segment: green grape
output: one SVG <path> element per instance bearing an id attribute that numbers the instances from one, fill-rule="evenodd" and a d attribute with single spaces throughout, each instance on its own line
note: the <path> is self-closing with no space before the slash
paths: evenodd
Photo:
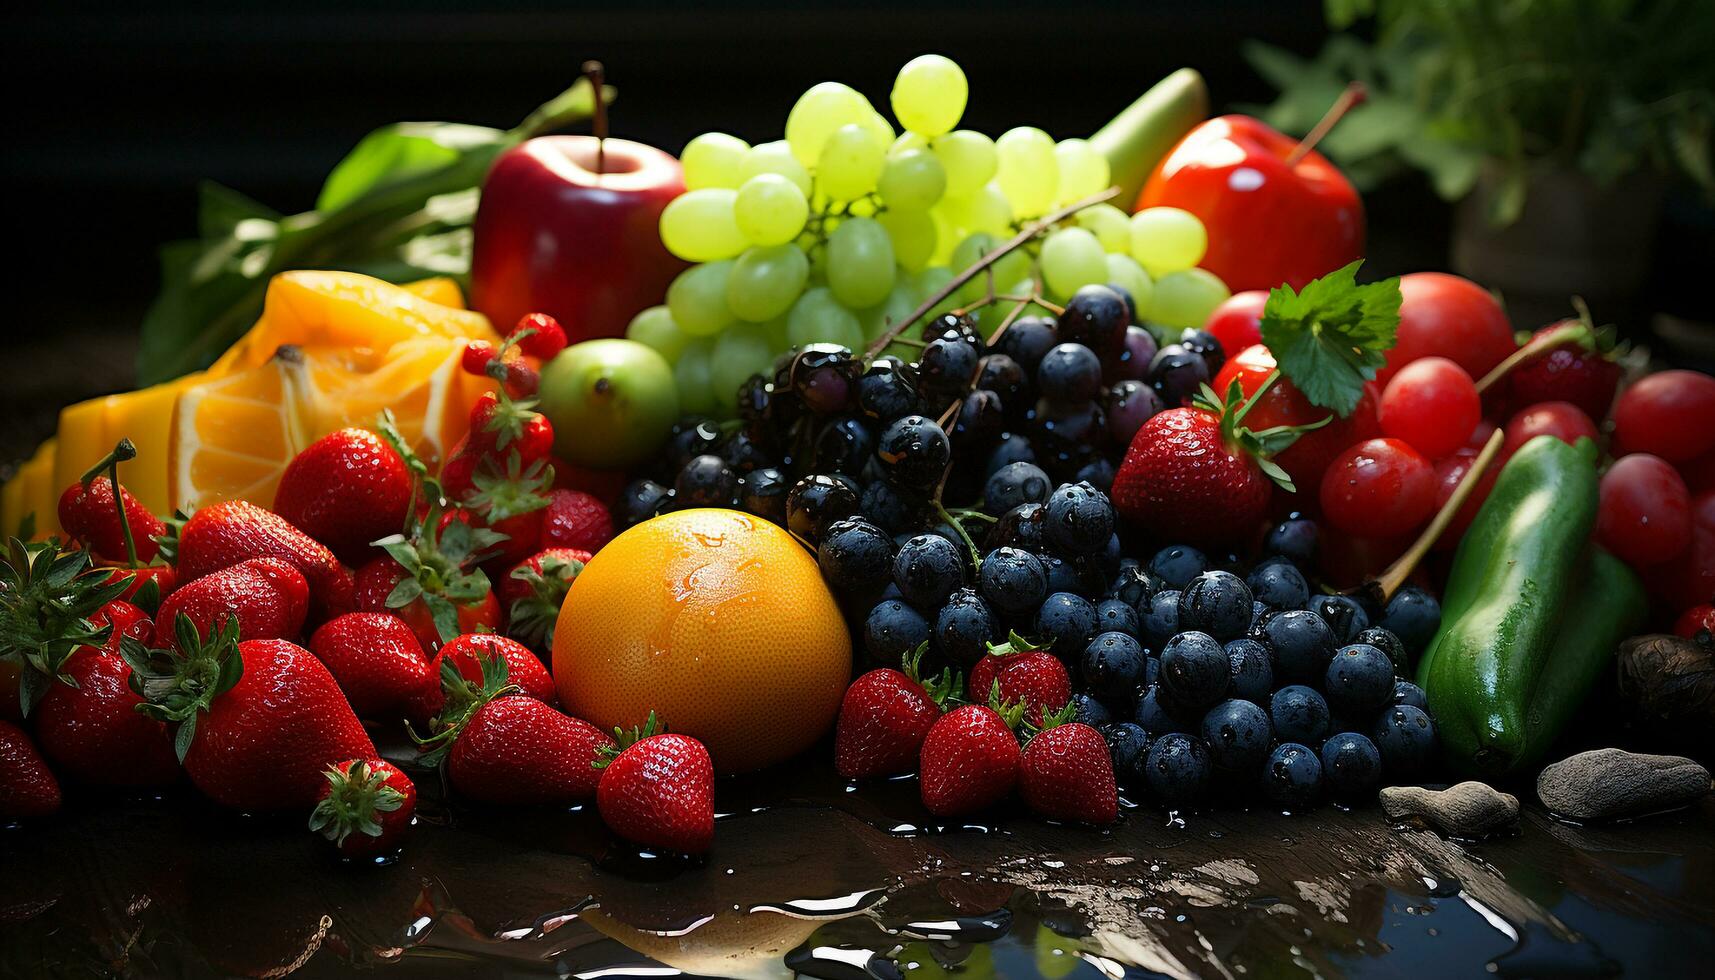
<path id="1" fill-rule="evenodd" d="M 707 188 L 688 191 L 671 201 L 661 213 L 660 232 L 663 243 L 675 256 L 690 262 L 709 262 L 733 257 L 746 247 L 747 240 L 738 227 L 734 212 L 737 191 L 727 188 Z"/>
<path id="2" fill-rule="evenodd" d="M 1047 212 L 1054 204 L 1059 181 L 1054 142 L 1044 131 L 1033 127 L 1017 127 L 1003 134 L 994 142 L 998 160 L 997 181 L 1016 215 L 1022 218 L 1036 217 Z"/>
<path id="3" fill-rule="evenodd" d="M 947 133 L 957 124 L 965 109 L 968 98 L 968 82 L 963 72 L 955 62 L 941 55 L 927 54 L 913 59 L 900 69 L 891 93 L 890 101 L 895 115 L 907 130 L 932 138 Z"/>
<path id="4" fill-rule="evenodd" d="M 1045 284 L 1051 292 L 1059 296 L 1068 296 L 1084 285 L 1106 282 L 1107 275 L 1106 254 L 1096 236 L 1088 230 L 1080 227 L 1061 227 L 1050 233 L 1043 242 L 1040 254 L 1040 264 Z"/>
<path id="5" fill-rule="evenodd" d="M 742 234 L 754 245 L 780 245 L 791 241 L 803 231 L 808 215 L 808 202 L 802 190 L 788 178 L 780 174 L 762 173 L 750 178 L 738 189 L 734 204 L 735 221 Z"/>
<path id="6" fill-rule="evenodd" d="M 853 217 L 873 217 L 879 213 L 881 209 L 873 198 L 867 196 L 850 202 L 846 206 L 847 215 Z"/>
<path id="7" fill-rule="evenodd" d="M 1011 203 L 996 182 L 989 182 L 970 196 L 958 198 L 946 197 L 942 203 L 946 216 L 952 224 L 969 232 L 982 232 L 998 235 L 1011 236 L 1014 214 Z"/>
<path id="8" fill-rule="evenodd" d="M 809 274 L 809 260 L 795 244 L 783 244 L 772 246 L 759 246 L 746 250 L 735 262 L 728 278 L 726 304 L 739 319 L 755 323 L 761 323 L 784 314 L 804 289 Z"/>
<path id="9" fill-rule="evenodd" d="M 1147 308 L 1149 320 L 1171 327 L 1201 327 L 1207 320 L 1210 313 L 1230 295 L 1228 288 L 1215 274 L 1200 268 L 1190 268 L 1166 274 L 1155 280 L 1151 302 Z"/>
<path id="10" fill-rule="evenodd" d="M 716 333 L 733 321 L 734 315 L 727 303 L 727 286 L 734 263 L 730 259 L 694 266 L 679 274 L 669 286 L 667 293 L 667 304 L 674 322 L 689 337 L 703 337 Z"/>
<path id="11" fill-rule="evenodd" d="M 872 110 L 868 115 L 858 121 L 858 125 L 869 131 L 879 145 L 885 149 L 891 147 L 896 141 L 896 135 L 891 125 L 878 113 Z"/>
<path id="12" fill-rule="evenodd" d="M 785 139 L 794 157 L 805 167 L 815 166 L 819 161 L 824 144 L 833 133 L 843 126 L 854 123 L 872 127 L 873 107 L 862 95 L 844 84 L 833 82 L 822 82 L 810 88 L 799 98 L 790 111 L 785 126 Z M 890 131 L 882 145 L 886 146 L 893 139 Z"/>
<path id="13" fill-rule="evenodd" d="M 926 211 L 941 199 L 946 189 L 946 174 L 941 162 L 931 152 L 920 149 L 909 149 L 891 156 L 886 161 L 877 183 L 877 188 L 887 207 L 917 211 Z"/>
<path id="14" fill-rule="evenodd" d="M 944 287 L 955 277 L 956 273 L 948 267 L 936 265 L 921 270 L 912 276 L 910 284 L 914 301 L 920 304 Z"/>
<path id="15" fill-rule="evenodd" d="M 929 215 L 936 231 L 936 244 L 928 262 L 930 266 L 944 266 L 949 263 L 952 249 L 964 236 L 948 218 L 943 208 L 939 206 L 930 210 Z"/>
<path id="16" fill-rule="evenodd" d="M 1203 259 L 1207 245 L 1206 228 L 1196 216 L 1179 208 L 1167 207 L 1152 207 L 1136 213 L 1131 218 L 1131 253 L 1153 277 L 1159 278 L 1168 273 L 1192 268 Z"/>
<path id="17" fill-rule="evenodd" d="M 983 257 L 1003 244 L 997 237 L 985 232 L 978 232 L 967 237 L 952 251 L 951 266 L 956 274 L 968 269 Z M 1030 272 L 1029 256 L 1021 250 L 1014 250 L 990 266 L 993 271 L 993 281 L 998 284 L 1016 281 L 1028 277 Z M 957 290 L 961 302 L 972 303 L 987 295 L 989 278 L 986 272 L 975 276 Z"/>
<path id="18" fill-rule="evenodd" d="M 896 276 L 896 263 L 891 242 L 885 228 L 873 218 L 851 218 L 841 223 L 829 237 L 827 245 L 827 274 L 829 287 L 840 302 L 854 309 L 870 306 L 880 302 L 892 287 Z"/>
<path id="19" fill-rule="evenodd" d="M 887 142 L 877 142 L 873 134 L 861 125 L 849 124 L 839 128 L 826 139 L 816 170 L 817 188 L 835 201 L 853 201 L 873 191 L 884 167 Z"/>
<path id="20" fill-rule="evenodd" d="M 1054 154 L 1058 171 L 1057 203 L 1069 203 L 1100 192 L 1109 186 L 1109 164 L 1106 158 L 1085 140 L 1073 138 L 1062 141 L 1056 145 Z"/>
<path id="21" fill-rule="evenodd" d="M 937 243 L 937 230 L 934 222 L 926 211 L 890 210 L 879 214 L 876 219 L 886 231 L 891 242 L 897 263 L 906 270 L 913 272 L 926 266 L 935 250 Z"/>
<path id="22" fill-rule="evenodd" d="M 667 306 L 660 305 L 647 308 L 634 316 L 626 328 L 626 337 L 654 349 L 670 362 L 675 361 L 690 340 L 674 321 Z"/>
<path id="23" fill-rule="evenodd" d="M 745 161 L 750 147 L 743 140 L 725 133 L 713 132 L 697 136 L 686 145 L 680 156 L 686 187 L 693 190 L 707 188 L 736 188 L 743 182 Z"/>
<path id="24" fill-rule="evenodd" d="M 986 135 L 970 130 L 958 130 L 936 137 L 932 143 L 933 152 L 941 161 L 946 172 L 948 196 L 968 197 L 987 184 L 998 172 L 998 156 L 994 142 Z"/>
<path id="25" fill-rule="evenodd" d="M 715 342 L 709 361 L 709 370 L 712 392 L 723 401 L 732 401 L 736 392 L 752 375 L 771 372 L 774 354 L 767 328 L 761 324 L 738 324 L 723 332 Z"/>
<path id="26" fill-rule="evenodd" d="M 815 343 L 829 343 L 841 345 L 855 352 L 864 349 L 863 333 L 857 317 L 840 303 L 828 288 L 818 287 L 805 292 L 794 305 L 787 319 L 787 340 L 792 347 L 800 347 Z"/>
<path id="27" fill-rule="evenodd" d="M 1151 307 L 1154 286 L 1152 279 L 1139 263 L 1128 255 L 1111 253 L 1106 256 L 1108 271 L 1106 282 L 1126 289 L 1132 296 L 1135 315 L 1142 320 Z"/>
<path id="28" fill-rule="evenodd" d="M 930 151 L 930 141 L 926 138 L 919 134 L 907 131 L 899 135 L 893 142 L 888 151 L 889 157 L 911 150 L 917 150 Z"/>
<path id="29" fill-rule="evenodd" d="M 798 161 L 784 140 L 755 145 L 746 155 L 741 175 L 745 180 L 764 173 L 771 173 L 781 175 L 792 181 L 808 199 L 813 187 L 812 177 L 806 166 Z"/>
<path id="30" fill-rule="evenodd" d="M 762 325 L 772 351 L 776 354 L 782 353 L 789 349 L 790 345 L 788 337 L 788 315 L 778 317 Z"/>
<path id="31" fill-rule="evenodd" d="M 904 320 L 917 305 L 910 279 L 901 276 L 884 300 L 875 306 L 855 312 L 867 343 L 879 338 L 893 324 Z"/>
<path id="32" fill-rule="evenodd" d="M 674 376 L 678 389 L 681 414 L 690 415 L 714 415 L 721 407 L 712 387 L 710 358 L 715 343 L 711 338 L 702 338 L 694 341 L 687 345 L 674 365 Z"/>
<path id="33" fill-rule="evenodd" d="M 1078 212 L 1074 219 L 1076 224 L 1089 230 L 1096 235 L 1107 253 L 1129 253 L 1131 238 L 1129 215 L 1117 207 L 1104 203 L 1094 205 Z"/>

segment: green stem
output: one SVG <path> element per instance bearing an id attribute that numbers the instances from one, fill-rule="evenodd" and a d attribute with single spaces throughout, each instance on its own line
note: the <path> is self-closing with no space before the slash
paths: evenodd
<path id="1" fill-rule="evenodd" d="M 980 567 L 982 556 L 980 550 L 962 524 L 953 514 L 949 512 L 937 495 L 934 502 L 938 516 L 952 527 L 964 541 L 971 554 L 974 567 Z"/>
<path id="2" fill-rule="evenodd" d="M 118 474 L 118 463 L 136 458 L 136 446 L 127 438 L 122 438 L 113 450 L 82 475 L 80 481 L 86 492 L 97 475 L 106 470 L 109 478 L 118 518 L 126 548 L 128 567 L 136 568 L 139 564 L 134 537 L 124 505 Z"/>

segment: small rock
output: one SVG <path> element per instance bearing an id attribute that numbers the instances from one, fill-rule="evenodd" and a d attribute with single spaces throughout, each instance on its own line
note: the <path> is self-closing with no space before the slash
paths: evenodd
<path id="1" fill-rule="evenodd" d="M 1710 774 L 1705 768 L 1687 757 L 1631 753 L 1615 747 L 1582 752 L 1546 767 L 1538 777 L 1537 792 L 1544 805 L 1554 814 L 1575 820 L 1604 820 L 1652 813 L 1689 804 L 1710 791 Z"/>
<path id="2" fill-rule="evenodd" d="M 1482 837 L 1513 824 L 1518 819 L 1519 803 L 1515 796 L 1501 792 L 1480 781 L 1466 781 L 1442 790 L 1411 786 L 1385 787 L 1380 792 L 1380 802 L 1389 819 L 1418 818 L 1449 836 L 1468 838 Z"/>

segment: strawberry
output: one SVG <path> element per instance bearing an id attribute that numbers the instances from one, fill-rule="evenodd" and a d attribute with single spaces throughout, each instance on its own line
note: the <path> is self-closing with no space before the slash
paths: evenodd
<path id="1" fill-rule="evenodd" d="M 620 745 L 604 750 L 596 796 L 598 809 L 604 822 L 614 832 L 637 844 L 691 854 L 703 853 L 711 847 L 714 829 L 712 761 L 703 744 L 688 736 L 666 733 L 652 712 L 644 726 L 627 733 L 616 732 Z"/>
<path id="2" fill-rule="evenodd" d="M 1538 341 L 1557 331 L 1560 338 L 1556 346 L 1513 367 L 1506 377 L 1504 392 L 1506 410 L 1498 413 L 1502 417 L 1508 417 L 1531 405 L 1549 401 L 1567 401 L 1577 406 L 1592 419 L 1599 421 L 1608 417 L 1623 370 L 1613 356 L 1615 348 L 1614 329 L 1606 327 L 1597 329 L 1589 318 L 1588 311 L 1581 309 L 1581 318 L 1564 320 L 1537 330 L 1530 340 Z"/>
<path id="3" fill-rule="evenodd" d="M 585 492 L 595 497 L 610 509 L 615 505 L 629 480 L 629 474 L 624 470 L 602 470 L 574 465 L 555 455 L 551 460 L 554 473 L 554 489 L 565 489 Z"/>
<path id="4" fill-rule="evenodd" d="M 472 633 L 459 636 L 436 653 L 428 667 L 430 676 L 443 682 L 433 687 L 427 706 L 430 715 L 443 712 L 448 665 L 455 669 L 472 694 L 480 690 L 483 681 L 482 662 L 497 658 L 506 665 L 508 682 L 517 689 L 516 693 L 552 704 L 557 704 L 557 691 L 550 673 L 534 653 L 516 641 L 492 633 Z"/>
<path id="5" fill-rule="evenodd" d="M 267 557 L 281 559 L 295 566 L 309 584 L 312 623 L 352 609 L 352 576 L 331 550 L 278 515 L 241 499 L 216 503 L 199 510 L 178 524 L 177 534 L 162 540 L 163 550 L 176 565 L 181 582 L 187 582 L 251 558 Z"/>
<path id="6" fill-rule="evenodd" d="M 926 644 L 905 658 L 901 669 L 879 668 L 861 675 L 849 687 L 842 700 L 835 735 L 835 768 L 848 779 L 896 775 L 912 771 L 918 760 L 918 754 L 927 733 L 945 709 L 946 704 L 959 696 L 962 684 L 958 676 L 945 668 L 937 679 L 925 684 L 919 676 L 920 663 Z"/>
<path id="7" fill-rule="evenodd" d="M 341 615 L 320 626 L 310 639 L 309 648 L 330 671 L 359 717 L 380 721 L 410 717 L 422 720 L 429 716 L 420 709 L 427 691 L 439 685 L 414 631 L 399 618 L 386 613 L 354 612 Z"/>
<path id="8" fill-rule="evenodd" d="M 515 341 L 524 354 L 544 362 L 551 359 L 567 346 L 567 335 L 558 320 L 546 313 L 530 313 L 522 317 L 508 334 L 508 339 Z"/>
<path id="9" fill-rule="evenodd" d="M 58 811 L 62 801 L 61 789 L 56 778 L 25 732 L 10 722 L 0 721 L 0 818 L 21 819 L 47 817 Z"/>
<path id="10" fill-rule="evenodd" d="M 547 492 L 552 480 L 551 470 L 545 461 L 539 461 L 524 470 L 517 452 L 507 454 L 504 470 L 488 462 L 473 475 L 473 490 L 462 497 L 459 503 L 474 515 L 481 525 L 504 538 L 484 562 L 484 568 L 497 575 L 524 559 L 542 547 L 536 542 L 542 537 L 544 517 L 550 502 Z"/>
<path id="11" fill-rule="evenodd" d="M 1040 731 L 1026 743 L 1020 763 L 1019 784 L 1021 796 L 1033 812 L 1050 819 L 1105 825 L 1116 821 L 1118 813 L 1117 789 L 1110 754 L 1102 735 L 1090 725 L 1070 721 L 1073 711 L 1068 707 L 1047 716 Z"/>
<path id="12" fill-rule="evenodd" d="M 135 565 L 151 562 L 160 549 L 154 537 L 167 533 L 166 525 L 130 494 L 118 480 L 118 463 L 136 458 L 136 449 L 129 439 L 122 439 L 113 450 L 83 474 L 79 481 L 67 487 L 58 501 L 57 512 L 60 524 L 67 534 L 86 546 L 100 558 Z M 115 501 L 115 486 L 120 499 Z"/>
<path id="13" fill-rule="evenodd" d="M 378 542 L 387 554 L 364 565 L 355 577 L 354 604 L 359 611 L 390 612 L 401 617 L 415 631 L 425 651 L 433 651 L 456 636 L 485 627 L 499 627 L 501 611 L 488 579 L 476 566 L 503 540 L 489 529 L 475 528 L 462 519 L 446 520 L 436 502 L 421 516 L 412 518 L 406 534 L 395 534 Z"/>
<path id="14" fill-rule="evenodd" d="M 178 581 L 177 570 L 170 565 L 153 565 L 137 567 L 102 565 L 101 568 L 108 570 L 108 581 L 128 580 L 118 598 L 158 607 L 160 600 L 176 589 Z"/>
<path id="15" fill-rule="evenodd" d="M 469 415 L 470 424 L 465 451 L 488 455 L 512 449 L 519 453 L 521 464 L 527 466 L 548 457 L 553 449 L 554 432 L 551 423 L 541 414 L 533 410 L 535 402 L 531 400 L 517 400 L 501 392 L 485 392 L 474 402 Z"/>
<path id="16" fill-rule="evenodd" d="M 614 536 L 614 526 L 610 511 L 597 497 L 589 493 L 556 488 L 548 496 L 547 510 L 542 521 L 539 548 L 574 548 L 594 554 Z"/>
<path id="17" fill-rule="evenodd" d="M 1021 755 L 1013 729 L 1024 714 L 1021 705 L 992 706 L 967 705 L 942 715 L 929 730 L 920 749 L 919 777 L 922 802 L 931 813 L 940 817 L 954 817 L 982 810 L 1002 801 L 1015 790 Z"/>
<path id="18" fill-rule="evenodd" d="M 508 635 L 536 649 L 546 649 L 557 622 L 560 609 L 573 581 L 592 556 L 589 552 L 573 548 L 548 548 L 515 565 L 499 582 L 499 599 L 507 615 Z"/>
<path id="19" fill-rule="evenodd" d="M 310 652 L 284 639 L 239 640 L 236 621 L 228 617 L 220 629 L 199 642 L 195 636 L 182 637 L 178 650 L 147 650 L 129 643 L 124 653 L 132 668 L 131 686 L 148 702 L 142 709 L 152 717 L 176 725 L 175 748 L 193 784 L 217 803 L 246 812 L 315 806 L 326 781 L 322 773 L 329 766 L 348 759 L 373 757 L 376 749 L 331 674 Z"/>
<path id="20" fill-rule="evenodd" d="M 125 576 L 113 577 L 106 569 L 92 568 L 88 550 L 64 551 L 55 540 L 26 543 L 12 537 L 0 566 L 0 662 L 18 667 L 18 717 L 28 716 L 57 679 L 67 684 L 74 683 L 65 666 L 75 653 L 86 647 L 102 647 L 111 639 L 113 624 L 94 620 L 129 585 Z"/>
<path id="21" fill-rule="evenodd" d="M 333 843 L 341 855 L 348 858 L 371 858 L 397 851 L 403 835 L 412 823 L 417 793 L 412 782 L 401 770 L 381 758 L 345 760 L 324 770 L 326 780 L 309 821 L 309 829 L 320 834 Z"/>
<path id="22" fill-rule="evenodd" d="M 298 636 L 304 624 L 310 591 L 304 577 L 291 563 L 275 558 L 253 558 L 186 583 L 160 603 L 157 642 L 171 649 L 181 637 L 178 624 L 182 616 L 192 626 L 192 639 L 209 634 L 225 621 L 237 621 L 241 640 L 288 639 Z"/>
<path id="23" fill-rule="evenodd" d="M 1072 694 L 1070 677 L 1064 665 L 1050 653 L 1039 649 L 1014 632 L 1007 643 L 989 646 L 991 651 L 972 667 L 969 690 L 975 696 L 1006 702 L 1019 702 L 1024 706 L 1024 721 L 1033 726 L 1041 725 L 1045 713 L 1057 711 L 1068 703 Z"/>
<path id="24" fill-rule="evenodd" d="M 318 439 L 295 457 L 283 473 L 275 496 L 274 510 L 281 517 L 327 547 L 345 563 L 361 563 L 374 553 L 369 543 L 397 531 L 403 525 L 414 495 L 411 474 L 403 457 L 381 436 L 362 428 L 345 428 Z"/>

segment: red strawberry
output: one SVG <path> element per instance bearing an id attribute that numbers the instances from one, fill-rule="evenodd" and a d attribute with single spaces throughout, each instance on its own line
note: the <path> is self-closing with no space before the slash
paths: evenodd
<path id="1" fill-rule="evenodd" d="M 108 643 L 114 630 L 101 613 L 128 585 L 123 575 L 116 579 L 105 569 L 90 567 L 91 555 L 86 550 L 63 550 L 54 540 L 25 543 L 14 537 L 7 541 L 0 561 L 0 663 L 15 667 L 16 687 L 7 686 L 7 700 L 17 691 L 16 715 L 20 718 L 29 715 L 58 679 L 72 684 L 65 665 L 79 650 Z"/>
<path id="2" fill-rule="evenodd" d="M 295 566 L 309 584 L 313 623 L 352 609 L 352 576 L 329 549 L 278 515 L 241 499 L 216 503 L 197 511 L 182 523 L 175 538 L 162 543 L 176 564 L 181 582 L 199 578 L 251 558 L 271 557 L 281 559 Z"/>
<path id="3" fill-rule="evenodd" d="M 592 556 L 589 552 L 571 548 L 549 548 L 515 565 L 499 582 L 499 599 L 507 615 L 508 635 L 537 649 L 546 649 L 557 622 L 558 614 L 572 583 Z"/>
<path id="4" fill-rule="evenodd" d="M 915 767 L 923 740 L 950 700 L 958 698 L 962 685 L 958 676 L 945 669 L 936 680 L 925 684 L 918 675 L 923 647 L 906 657 L 901 669 L 881 668 L 869 671 L 853 681 L 842 700 L 836 728 L 835 761 L 837 772 L 850 779 L 907 773 Z"/>
<path id="5" fill-rule="evenodd" d="M 694 738 L 677 734 L 657 734 L 658 724 L 653 712 L 643 727 L 622 735 L 620 749 L 604 753 L 596 799 L 601 818 L 612 831 L 637 844 L 691 854 L 706 852 L 712 844 L 714 826 L 712 761 L 704 746 Z"/>
<path id="6" fill-rule="evenodd" d="M 57 812 L 63 797 L 58 782 L 42 757 L 23 730 L 10 722 L 0 721 L 0 817 L 15 819 L 47 817 Z"/>
<path id="7" fill-rule="evenodd" d="M 554 488 L 580 491 L 590 494 L 610 508 L 617 502 L 629 479 L 629 474 L 624 470 L 603 470 L 577 466 L 557 456 L 552 458 L 554 477 Z"/>
<path id="8" fill-rule="evenodd" d="M 476 566 L 501 542 L 499 535 L 457 519 L 446 520 L 436 505 L 412 521 L 408 534 L 381 539 L 386 556 L 372 560 L 357 572 L 353 602 L 359 611 L 390 612 L 401 617 L 415 631 L 426 652 L 438 649 L 443 642 L 481 627 L 498 628 L 502 614 L 487 577 Z"/>
<path id="9" fill-rule="evenodd" d="M 1558 329 L 1567 334 L 1562 344 L 1516 366 L 1507 374 L 1504 388 L 1507 410 L 1498 414 L 1505 417 L 1534 404 L 1552 401 L 1572 402 L 1593 420 L 1601 421 L 1609 414 L 1624 369 L 1610 356 L 1614 346 L 1611 327 L 1599 330 L 1586 320 L 1569 319 L 1540 328 L 1532 336 L 1533 342 Z M 1565 331 L 1581 326 L 1585 329 Z"/>
<path id="10" fill-rule="evenodd" d="M 594 495 L 580 491 L 559 489 L 549 493 L 546 515 L 543 517 L 539 548 L 575 548 L 595 554 L 614 536 L 613 520 L 608 508 Z"/>
<path id="11" fill-rule="evenodd" d="M 490 463 L 480 467 L 473 477 L 474 489 L 461 499 L 460 504 L 473 514 L 482 526 L 505 538 L 496 545 L 493 554 L 483 562 L 485 568 L 499 574 L 539 550 L 538 540 L 542 537 L 544 517 L 550 501 L 547 492 L 553 478 L 547 463 L 540 461 L 523 470 L 516 453 L 508 453 L 504 469 Z"/>
<path id="12" fill-rule="evenodd" d="M 1118 808 L 1117 790 L 1109 751 L 1101 734 L 1089 725 L 1069 721 L 1072 711 L 1068 709 L 1050 715 L 1045 721 L 1043 729 L 1028 741 L 1022 753 L 1019 780 L 1021 796 L 1034 813 L 1050 819 L 1105 825 L 1117 820 Z"/>
<path id="13" fill-rule="evenodd" d="M 456 668 L 464 682 L 479 690 L 483 680 L 482 663 L 488 660 L 499 659 L 506 665 L 508 682 L 518 689 L 516 693 L 552 704 L 557 703 L 557 690 L 551 675 L 534 653 L 518 642 L 496 634 L 472 633 L 459 636 L 436 653 L 428 668 L 431 677 L 444 680 L 431 697 L 429 714 L 442 712 L 447 663 Z"/>
<path id="14" fill-rule="evenodd" d="M 427 691 L 438 686 L 438 675 L 433 673 L 415 633 L 400 618 L 386 613 L 356 612 L 338 616 L 319 627 L 312 636 L 308 648 L 328 667 L 360 719 L 391 720 L 410 717 L 425 721 L 428 716 L 420 711 Z"/>
<path id="15" fill-rule="evenodd" d="M 133 668 L 132 685 L 149 703 L 144 710 L 162 721 L 179 723 L 174 742 L 190 779 L 203 793 L 222 805 L 249 812 L 314 806 L 325 784 L 324 769 L 346 759 L 374 757 L 376 749 L 331 674 L 308 650 L 280 639 L 238 641 L 235 621 L 228 619 L 224 627 L 204 641 L 177 651 L 127 649 L 127 659 Z"/>
<path id="16" fill-rule="evenodd" d="M 521 464 L 526 467 L 549 456 L 553 447 L 554 432 L 551 423 L 541 414 L 533 410 L 534 402 L 517 400 L 490 390 L 482 394 L 473 405 L 469 416 L 470 428 L 466 440 L 466 451 L 486 455 L 513 450 L 519 453 Z"/>
<path id="17" fill-rule="evenodd" d="M 919 779 L 922 802 L 931 813 L 940 817 L 953 817 L 975 812 L 999 803 L 1011 794 L 1016 786 L 1021 754 L 1013 729 L 1023 714 L 1021 706 L 1007 706 L 1004 713 L 986 705 L 967 705 L 942 715 L 929 730 L 920 749 Z"/>
<path id="18" fill-rule="evenodd" d="M 170 565 L 153 565 L 137 567 L 103 565 L 99 567 L 109 570 L 109 581 L 115 581 L 130 576 L 130 581 L 118 597 L 128 601 L 135 599 L 148 584 L 154 582 L 154 596 L 157 602 L 176 589 L 178 581 L 177 570 Z"/>
<path id="19" fill-rule="evenodd" d="M 1051 654 L 1036 648 L 1014 632 L 1006 644 L 991 646 L 989 654 L 983 657 L 972 667 L 969 690 L 972 696 L 1009 703 L 1018 702 L 1024 706 L 1024 720 L 1035 727 L 1041 725 L 1044 714 L 1057 711 L 1067 704 L 1072 694 L 1070 677 L 1064 665 Z"/>
<path id="20" fill-rule="evenodd" d="M 412 822 L 416 798 L 415 786 L 404 773 L 387 761 L 371 758 L 344 761 L 325 769 L 326 782 L 309 820 L 309 829 L 330 840 L 342 855 L 349 858 L 369 858 L 394 852 L 400 847 L 402 837 Z"/>
<path id="21" fill-rule="evenodd" d="M 413 497 L 413 481 L 405 460 L 382 436 L 362 428 L 345 428 L 318 439 L 295 457 L 283 473 L 274 500 L 275 513 L 327 547 L 345 563 L 361 563 L 375 552 L 369 543 L 400 530 L 408 513 Z"/>
<path id="22" fill-rule="evenodd" d="M 298 637 L 305 620 L 310 591 L 305 579 L 292 564 L 276 558 L 252 558 L 186 583 L 160 603 L 156 642 L 171 649 L 182 640 L 180 618 L 186 617 L 195 637 L 208 635 L 230 618 L 238 621 L 241 640 L 284 639 Z"/>
<path id="23" fill-rule="evenodd" d="M 131 555 L 127 548 L 125 532 L 113 494 L 113 483 L 108 476 L 97 476 L 85 483 L 73 483 L 64 490 L 58 502 L 58 517 L 63 530 L 103 559 L 118 562 L 131 561 Z M 119 491 L 137 562 L 145 564 L 154 559 L 160 549 L 154 538 L 167 533 L 166 525 L 120 484 Z"/>
<path id="24" fill-rule="evenodd" d="M 524 354 L 547 362 L 567 346 L 567 335 L 558 320 L 546 313 L 530 313 L 522 317 L 508 334 L 508 339 L 515 341 Z"/>

